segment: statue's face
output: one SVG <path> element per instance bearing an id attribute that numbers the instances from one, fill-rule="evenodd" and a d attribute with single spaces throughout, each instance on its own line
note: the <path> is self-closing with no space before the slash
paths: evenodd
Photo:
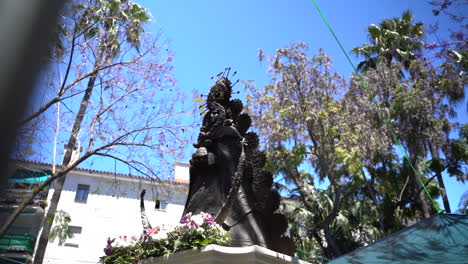
<path id="1" fill-rule="evenodd" d="M 223 92 L 220 90 L 219 90 L 215 92 L 214 97 L 217 99 L 222 99 L 223 95 Z"/>
<path id="2" fill-rule="evenodd" d="M 210 116 L 210 120 L 212 123 L 216 121 L 218 119 L 219 115 L 220 115 L 219 110 L 215 110 L 211 112 Z"/>

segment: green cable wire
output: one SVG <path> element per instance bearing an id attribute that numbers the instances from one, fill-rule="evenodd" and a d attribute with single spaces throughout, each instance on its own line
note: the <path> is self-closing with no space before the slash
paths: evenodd
<path id="1" fill-rule="evenodd" d="M 315 0 L 312 0 L 313 4 L 331 33 L 338 44 L 349 63 L 352 67 L 355 73 L 358 77 L 361 84 L 365 89 L 372 103 L 374 104 L 378 111 L 379 117 L 384 121 L 387 128 L 390 132 L 394 140 L 400 148 L 403 153 L 404 157 L 408 162 L 411 168 L 414 172 L 423 188 L 426 194 L 432 203 L 433 206 L 438 213 L 442 213 L 444 210 L 440 209 L 437 204 L 431 196 L 424 183 L 419 176 L 419 174 L 413 165 L 405 149 L 400 141 L 396 135 L 388 119 L 386 119 L 378 103 L 374 99 L 371 92 L 368 87 L 364 81 L 363 77 L 359 74 L 357 69 L 354 65 L 343 47 L 341 43 L 328 22 L 325 17 Z"/>

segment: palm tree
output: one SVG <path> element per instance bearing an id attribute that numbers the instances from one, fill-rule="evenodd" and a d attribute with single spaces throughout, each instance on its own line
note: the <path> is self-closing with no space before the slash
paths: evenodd
<path id="1" fill-rule="evenodd" d="M 372 24 L 368 28 L 370 43 L 353 49 L 353 53 L 364 56 L 365 60 L 358 64 L 358 69 L 363 72 L 367 72 L 371 69 L 377 69 L 377 65 L 380 64 L 385 67 L 391 68 L 394 61 L 400 62 L 402 67 L 399 71 L 401 80 L 404 76 L 403 70 L 409 70 L 415 60 L 417 61 L 417 53 L 422 51 L 423 44 L 421 40 L 424 36 L 423 23 L 413 23 L 413 14 L 409 11 L 405 11 L 400 18 L 384 19 L 377 25 Z M 422 134 L 428 129 L 426 125 L 427 120 L 419 111 L 425 109 L 424 105 L 418 104 L 420 101 L 417 96 L 411 96 L 422 92 L 415 86 L 411 86 L 404 91 L 400 89 L 395 90 L 395 97 L 390 99 L 391 102 L 385 102 L 393 110 L 392 116 L 397 122 L 396 126 L 400 127 L 400 137 L 408 149 L 409 156 L 414 167 L 418 170 L 420 158 L 424 157 L 426 152 L 426 146 L 429 139 Z M 423 193 L 419 193 L 416 203 L 424 218 L 429 217 L 430 213 L 430 208 L 428 202 L 426 201 Z M 419 188 L 418 173 L 415 171 L 410 171 L 410 184 L 416 192 Z M 417 106 L 418 118 L 412 118 L 407 113 L 416 113 L 410 111 L 412 105 Z M 412 83 L 416 80 L 411 72 Z M 436 157 L 437 148 L 434 154 Z M 397 87 L 391 87 L 392 90 Z"/>
<path id="2" fill-rule="evenodd" d="M 380 25 L 370 25 L 367 30 L 369 34 L 371 44 L 365 44 L 359 47 L 352 48 L 352 52 L 358 55 L 364 56 L 365 60 L 359 63 L 358 70 L 362 71 L 366 71 L 371 68 L 376 68 L 377 62 L 383 59 L 389 66 L 393 59 L 402 63 L 402 64 L 405 69 L 409 69 L 410 64 L 416 57 L 416 53 L 422 50 L 422 44 L 421 39 L 424 35 L 423 26 L 422 22 L 413 24 L 413 14 L 408 10 L 403 13 L 401 18 L 385 19 L 378 24 Z"/>

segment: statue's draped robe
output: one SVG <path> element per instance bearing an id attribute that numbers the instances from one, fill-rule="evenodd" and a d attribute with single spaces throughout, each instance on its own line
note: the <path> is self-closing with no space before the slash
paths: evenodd
<path id="1" fill-rule="evenodd" d="M 196 214 L 200 212 L 206 212 L 215 216 L 222 207 L 231 188 L 232 184 L 232 180 L 236 171 L 241 151 L 240 141 L 241 137 L 235 128 L 230 126 L 219 126 L 212 134 L 212 144 L 207 150 L 215 155 L 216 163 L 208 167 L 194 166 L 190 166 L 190 186 L 186 204 L 185 206 L 184 215 L 189 212 Z"/>
<path id="2" fill-rule="evenodd" d="M 212 151 L 216 158 L 216 162 L 212 166 L 204 167 L 190 166 L 190 188 L 184 212 L 184 215 L 189 212 L 196 214 L 202 212 L 206 212 L 216 216 L 219 212 L 225 202 L 231 188 L 238 164 L 241 151 L 241 137 L 235 128 L 231 126 L 221 126 L 212 135 L 213 142 L 208 151 Z M 266 239 L 262 227 L 254 216 L 253 207 L 249 202 L 243 187 L 244 186 L 240 186 L 231 210 L 225 222 L 229 226 L 231 227 L 230 232 L 232 239 L 231 245 L 236 246 L 246 246 L 255 244 L 266 247 Z"/>

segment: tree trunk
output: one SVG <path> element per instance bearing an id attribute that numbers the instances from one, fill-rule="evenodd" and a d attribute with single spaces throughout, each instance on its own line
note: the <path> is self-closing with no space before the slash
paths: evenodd
<path id="1" fill-rule="evenodd" d="M 45 253 L 46 247 L 48 243 L 49 236 L 53 222 L 54 222 L 55 214 L 57 210 L 57 206 L 61 195 L 61 193 L 66 176 L 64 175 L 56 180 L 55 184 L 54 191 L 45 219 L 44 226 L 43 226 L 34 258 L 34 263 L 42 263 Z"/>
<path id="2" fill-rule="evenodd" d="M 441 170 L 440 172 L 439 170 L 435 172 L 439 185 L 442 191 L 442 193 L 441 193 L 444 206 L 446 214 L 447 213 L 451 213 L 450 205 L 449 202 L 446 191 L 445 185 L 443 180 Z M 432 158 L 435 159 L 440 159 L 439 154 L 437 150 L 433 144 L 430 144 L 430 149 Z"/>
<path id="3" fill-rule="evenodd" d="M 312 237 L 316 240 L 320 247 L 323 253 L 326 257 L 327 259 L 331 259 L 334 257 L 330 255 L 330 254 L 326 247 L 324 247 L 324 244 L 320 235 L 318 232 L 313 232 Z"/>
<path id="4" fill-rule="evenodd" d="M 334 258 L 338 257 L 343 254 L 342 253 L 335 239 L 332 235 L 330 228 L 330 226 L 332 222 L 335 218 L 337 214 L 339 209 L 340 191 L 340 187 L 332 182 L 331 184 L 333 184 L 335 188 L 335 196 L 334 198 L 332 211 L 325 219 L 324 226 L 323 224 L 324 231 L 324 235 L 327 243 L 332 253 Z"/>
<path id="5" fill-rule="evenodd" d="M 418 192 L 418 191 L 421 187 L 421 183 L 417 174 L 417 172 L 413 171 L 410 172 L 410 173 L 413 179 L 412 178 L 413 188 L 414 192 L 417 192 L 416 195 L 416 204 L 422 214 L 424 219 L 430 217 L 430 210 L 429 205 L 425 197 L 425 192 Z M 415 162 L 413 163 L 415 168 L 418 168 L 418 164 L 419 163 Z"/>
<path id="6" fill-rule="evenodd" d="M 451 213 L 451 210 L 449 202 L 447 195 L 445 185 L 442 176 L 441 172 L 436 172 L 436 176 L 439 183 L 439 185 L 442 190 L 442 198 L 446 214 L 447 213 Z"/>
<path id="7" fill-rule="evenodd" d="M 49 236 L 54 219 L 58 204 L 66 177 L 65 175 L 57 179 L 54 190 L 53 196 L 50 203 L 48 211 L 46 216 L 46 220 L 43 228 L 41 234 L 36 252 L 34 258 L 34 264 L 42 264 L 44 259 L 45 253 L 49 238 Z M 73 126 L 72 133 L 67 144 L 62 164 L 63 167 L 68 167 L 71 161 L 73 151 L 76 145 L 78 135 L 86 110 L 88 106 L 91 95 L 94 87 L 95 81 L 97 77 L 94 75 L 89 79 L 85 93 L 83 98 Z"/>
<path id="8" fill-rule="evenodd" d="M 418 192 L 421 186 L 421 183 L 418 176 L 417 171 L 410 170 L 410 174 L 412 179 L 411 181 L 413 190 L 416 195 L 416 204 L 422 214 L 423 218 L 425 219 L 430 217 L 430 210 L 429 206 L 425 197 L 425 193 L 423 192 Z M 412 157 L 411 161 L 412 160 L 415 170 L 417 170 L 419 165 L 416 158 L 414 160 Z"/>
<path id="9" fill-rule="evenodd" d="M 419 179 L 418 172 L 419 164 L 418 157 L 420 156 L 415 154 L 421 152 L 423 144 L 419 141 L 409 143 L 409 153 L 411 162 L 413 165 L 414 170 L 411 169 L 410 172 L 412 189 L 416 195 L 416 204 L 422 214 L 424 219 L 430 217 L 430 208 L 428 203 L 425 197 L 425 193 L 421 192 L 417 193 L 421 186 L 421 183 Z M 418 149 L 419 146 L 421 149 Z"/>
<path id="10" fill-rule="evenodd" d="M 329 258 L 333 259 L 334 258 L 338 257 L 342 254 L 340 250 L 338 244 L 337 246 L 336 240 L 332 237 L 331 232 L 329 226 L 329 224 L 325 223 L 324 226 L 324 230 L 325 240 L 326 240 L 328 245 L 327 248 Z"/>
<path id="11" fill-rule="evenodd" d="M 374 184 L 373 175 L 375 171 L 373 166 L 368 168 L 369 174 L 371 174 L 371 179 L 367 180 L 365 177 L 364 171 L 361 167 L 361 172 L 363 175 L 366 186 L 368 188 L 369 194 L 376 207 L 378 214 L 379 226 L 382 232 L 385 233 L 384 222 L 384 216 L 383 209 L 379 208 L 381 207 L 377 199 L 376 191 L 373 185 Z"/>
<path id="12" fill-rule="evenodd" d="M 430 217 L 430 208 L 428 203 L 426 199 L 425 198 L 425 193 L 423 192 L 419 192 L 418 197 L 418 203 L 421 210 L 423 214 L 424 219 Z"/>

